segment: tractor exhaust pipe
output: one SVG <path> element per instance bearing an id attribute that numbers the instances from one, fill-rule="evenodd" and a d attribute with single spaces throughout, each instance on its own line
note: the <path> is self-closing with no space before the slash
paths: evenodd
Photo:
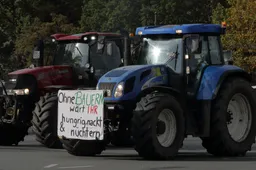
<path id="1" fill-rule="evenodd" d="M 41 39 L 39 39 L 34 46 L 33 54 L 32 58 L 33 64 L 35 64 L 36 66 L 40 66 L 39 67 L 44 65 L 44 41 Z"/>
<path id="2" fill-rule="evenodd" d="M 120 34 L 124 36 L 124 40 L 123 38 L 124 42 L 123 43 L 124 47 L 123 56 L 124 62 L 124 66 L 130 65 L 131 63 L 131 41 L 129 36 L 129 32 L 124 29 L 119 27 Z"/>
<path id="3" fill-rule="evenodd" d="M 125 36 L 124 39 L 124 55 L 123 53 L 124 59 L 124 66 L 130 65 L 131 63 L 130 58 L 131 60 L 131 48 L 130 50 L 131 46 L 131 42 L 130 38 Z"/>

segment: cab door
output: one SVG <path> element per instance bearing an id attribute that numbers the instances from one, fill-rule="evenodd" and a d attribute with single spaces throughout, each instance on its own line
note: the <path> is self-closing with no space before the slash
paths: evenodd
<path id="1" fill-rule="evenodd" d="M 189 71 L 188 77 L 187 88 L 187 93 L 190 99 L 196 97 L 197 90 L 198 90 L 203 72 L 206 67 L 210 64 L 209 60 L 210 58 L 208 44 L 208 37 L 206 36 L 199 36 L 199 41 L 197 50 L 193 52 L 191 52 L 191 49 L 195 47 L 186 47 L 186 52 L 187 56 L 189 57 L 187 65 L 189 69 L 185 71 Z"/>

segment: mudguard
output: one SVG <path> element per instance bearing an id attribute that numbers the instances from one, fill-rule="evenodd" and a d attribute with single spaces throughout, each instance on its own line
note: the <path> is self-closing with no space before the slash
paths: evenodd
<path id="1" fill-rule="evenodd" d="M 158 91 L 159 92 L 171 94 L 176 97 L 179 98 L 181 94 L 179 90 L 178 92 L 178 90 L 171 87 L 168 87 L 164 85 L 159 84 L 161 85 L 153 86 L 149 87 L 143 90 L 138 94 L 136 99 L 139 100 L 141 97 L 154 91 Z"/>
<path id="2" fill-rule="evenodd" d="M 239 67 L 232 65 L 223 65 L 219 66 L 215 65 L 217 66 L 208 66 L 204 71 L 201 80 L 199 88 L 197 94 L 197 99 L 200 100 L 211 100 L 215 98 L 217 94 L 219 89 L 220 89 L 221 85 L 226 78 L 232 76 L 238 76 L 243 77 L 249 80 L 250 80 L 250 78 L 249 74 Z"/>

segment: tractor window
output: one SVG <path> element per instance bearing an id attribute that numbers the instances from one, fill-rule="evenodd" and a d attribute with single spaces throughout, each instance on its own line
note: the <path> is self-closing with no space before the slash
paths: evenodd
<path id="1" fill-rule="evenodd" d="M 91 46 L 90 55 L 91 64 L 92 64 L 95 69 L 95 76 L 99 76 L 104 74 L 108 71 L 118 67 L 121 65 L 121 53 L 119 48 L 114 41 L 108 41 L 105 46 L 104 49 L 103 54 L 98 54 L 92 51 L 96 51 L 97 45 L 95 45 Z"/>
<path id="2" fill-rule="evenodd" d="M 60 43 L 58 45 L 54 60 L 54 65 L 70 65 L 83 67 L 88 61 L 89 48 L 88 44 L 84 43 Z"/>
<path id="3" fill-rule="evenodd" d="M 202 63 L 207 64 L 209 63 L 208 46 L 207 42 L 207 37 L 205 36 L 200 36 L 200 40 L 199 44 L 200 43 L 199 47 L 200 49 L 200 53 L 195 53 L 190 55 L 189 65 L 190 65 L 192 72 L 196 72 L 199 70 L 195 70 L 201 67 L 200 66 Z"/>
<path id="4" fill-rule="evenodd" d="M 143 45 L 139 56 L 138 57 L 137 64 L 143 65 L 144 64 L 166 64 L 173 70 L 177 72 L 182 72 L 182 56 L 182 38 L 178 37 L 172 37 L 168 36 L 162 37 L 154 36 L 156 37 L 148 37 L 143 39 Z"/>
<path id="5" fill-rule="evenodd" d="M 119 48 L 114 41 L 108 41 L 106 45 L 106 49 L 104 51 L 104 60 L 106 65 L 110 70 L 118 67 L 121 65 L 121 53 Z M 108 51 L 109 49 L 111 52 L 110 54 Z"/>
<path id="6" fill-rule="evenodd" d="M 220 46 L 218 36 L 209 36 L 208 38 L 209 44 L 209 48 L 211 59 L 211 64 L 222 64 L 220 49 Z"/>

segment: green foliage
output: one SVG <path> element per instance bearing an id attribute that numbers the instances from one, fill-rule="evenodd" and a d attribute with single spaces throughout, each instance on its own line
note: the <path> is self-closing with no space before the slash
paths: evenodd
<path id="1" fill-rule="evenodd" d="M 33 48 L 36 41 L 41 38 L 45 41 L 45 65 L 50 63 L 55 46 L 50 41 L 50 35 L 56 33 L 66 33 L 70 34 L 74 33 L 90 31 L 116 31 L 120 26 L 130 32 L 134 32 L 137 27 L 145 25 L 154 25 L 156 16 L 156 24 L 160 25 L 167 24 L 198 23 L 220 23 L 225 20 L 228 24 L 227 33 L 223 38 L 224 48 L 234 50 L 235 63 L 253 72 L 256 68 L 255 44 L 256 38 L 255 32 L 256 28 L 255 23 L 256 9 L 255 0 L 185 0 L 181 2 L 177 0 L 81 0 L 0 0 L 0 61 L 6 69 L 12 70 L 25 67 L 29 65 L 31 61 Z"/>
<path id="2" fill-rule="evenodd" d="M 123 1 L 117 0 L 111 0 L 113 1 L 109 1 L 106 5 L 106 13 L 105 11 L 106 16 L 106 20 L 103 22 L 101 31 L 102 30 L 105 31 L 116 31 L 117 26 L 118 27 L 121 27 L 131 32 L 134 32 L 137 26 L 140 25 L 139 14 L 138 16 L 141 7 L 140 2 L 140 0 L 121 0 Z"/>
<path id="3" fill-rule="evenodd" d="M 212 22 L 216 24 L 219 24 L 227 19 L 228 16 L 227 12 L 228 12 L 226 8 L 222 5 L 219 3 L 218 3 L 216 7 L 213 11 L 212 18 Z"/>
<path id="4" fill-rule="evenodd" d="M 103 23 L 107 20 L 106 9 L 107 0 L 84 0 L 82 11 L 81 20 L 80 22 L 81 26 L 81 30 L 85 32 L 88 31 L 97 31 L 101 30 L 102 26 L 102 22 Z"/>
<path id="5" fill-rule="evenodd" d="M 58 33 L 74 33 L 78 30 L 77 29 L 73 24 L 70 24 L 65 16 L 61 15 L 52 14 L 52 22 L 42 22 L 37 18 L 33 19 L 35 20 L 30 24 L 24 26 L 21 30 L 21 32 L 18 37 L 15 44 L 15 55 L 19 56 L 26 59 L 26 66 L 30 65 L 31 64 L 32 54 L 35 42 L 40 39 L 44 39 L 45 45 L 45 61 L 49 61 L 49 62 L 44 64 L 49 64 L 51 60 L 53 54 L 53 50 L 55 50 L 50 47 L 54 47 L 52 43 L 51 42 L 50 36 L 53 34 Z"/>
<path id="6" fill-rule="evenodd" d="M 236 65 L 240 66 L 248 71 L 252 72 L 256 72 L 256 31 L 255 33 L 256 27 L 256 0 L 229 0 L 230 8 L 220 10 L 219 15 L 225 17 L 219 17 L 219 21 L 221 19 L 225 19 L 227 23 L 227 32 L 223 39 L 223 43 L 225 48 L 233 51 L 233 55 L 234 59 Z M 218 18 L 216 14 L 216 22 Z"/>

